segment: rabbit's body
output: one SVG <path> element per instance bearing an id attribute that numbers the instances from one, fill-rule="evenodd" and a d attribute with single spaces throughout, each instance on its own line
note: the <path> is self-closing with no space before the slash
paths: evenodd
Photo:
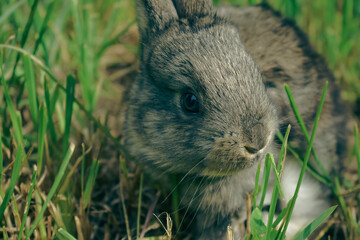
<path id="1" fill-rule="evenodd" d="M 190 185 L 180 189 L 183 204 L 196 213 L 197 227 L 196 239 L 224 239 L 226 227 L 232 220 L 243 221 L 246 216 L 246 192 L 253 192 L 257 164 L 264 159 L 266 152 L 272 152 L 277 158 L 280 147 L 274 136 L 278 128 L 284 133 L 288 124 L 292 125 L 289 141 L 293 147 L 304 151 L 307 145 L 290 107 L 283 86 L 284 82 L 290 86 L 302 116 L 310 132 L 324 83 L 329 80 L 329 88 L 314 146 L 327 170 L 338 169 L 345 150 L 346 141 L 340 127 L 345 128 L 345 110 L 339 104 L 339 94 L 334 85 L 334 80 L 325 63 L 311 48 L 306 38 L 293 23 L 283 19 L 266 6 L 255 6 L 242 9 L 227 7 L 220 8 L 215 15 L 210 1 L 165 1 L 137 0 L 137 6 L 142 44 L 141 72 L 131 90 L 125 125 L 125 142 L 132 155 L 144 165 L 144 169 L 158 177 L 168 174 L 183 175 Z M 304 224 L 318 215 L 329 206 L 329 192 L 309 175 L 304 180 L 293 216 L 293 229 L 289 228 L 291 236 Z M 301 167 L 288 156 L 282 180 L 287 201 L 292 196 Z"/>

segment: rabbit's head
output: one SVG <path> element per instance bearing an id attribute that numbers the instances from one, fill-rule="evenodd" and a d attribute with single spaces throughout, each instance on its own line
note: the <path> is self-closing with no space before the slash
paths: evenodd
<path id="1" fill-rule="evenodd" d="M 142 52 L 140 72 L 130 94 L 125 126 L 125 142 L 131 154 L 146 165 L 167 169 L 174 172 L 189 172 L 205 175 L 226 175 L 249 167 L 263 158 L 267 147 L 273 139 L 277 124 L 275 109 L 269 99 L 258 68 L 241 43 L 239 33 L 235 27 L 216 15 L 209 0 L 174 1 L 168 0 L 137 0 L 137 10 Z"/>

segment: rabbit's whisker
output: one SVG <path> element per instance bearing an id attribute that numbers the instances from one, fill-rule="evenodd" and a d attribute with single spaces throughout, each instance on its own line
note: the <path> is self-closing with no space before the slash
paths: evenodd
<path id="1" fill-rule="evenodd" d="M 161 204 L 163 204 L 172 194 L 184 180 L 191 172 L 192 171 L 201 163 L 206 159 L 203 159 L 200 161 L 191 168 L 181 179 L 177 184 L 165 198 L 162 202 Z"/>

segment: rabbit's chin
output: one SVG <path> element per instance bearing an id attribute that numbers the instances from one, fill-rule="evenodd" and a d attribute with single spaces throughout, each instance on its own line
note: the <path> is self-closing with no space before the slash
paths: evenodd
<path id="1" fill-rule="evenodd" d="M 239 159 L 239 161 L 229 161 L 225 163 L 226 162 L 208 162 L 206 168 L 202 171 L 200 175 L 204 176 L 213 177 L 218 177 L 231 176 L 238 173 L 251 167 L 255 164 L 258 163 L 261 158 L 260 156 L 259 156 L 248 159 L 244 158 Z"/>

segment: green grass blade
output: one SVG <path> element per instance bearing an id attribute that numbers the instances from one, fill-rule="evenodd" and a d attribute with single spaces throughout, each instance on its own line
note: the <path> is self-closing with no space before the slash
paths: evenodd
<path id="1" fill-rule="evenodd" d="M 270 154 L 270 163 L 272 164 L 275 178 L 275 186 L 276 184 L 279 191 L 281 199 L 284 199 L 284 194 L 281 186 L 280 175 L 280 174 L 277 169 L 276 166 L 274 159 L 272 154 Z"/>
<path id="2" fill-rule="evenodd" d="M 285 10 L 286 16 L 290 17 L 291 19 L 295 19 L 297 12 L 298 7 L 297 6 L 296 0 L 287 0 L 285 6 Z"/>
<path id="3" fill-rule="evenodd" d="M 266 161 L 273 165 L 275 177 L 275 183 L 273 188 L 272 197 L 270 205 L 268 220 L 266 230 L 265 236 L 266 239 L 270 239 L 273 232 L 272 229 L 273 218 L 274 218 L 277 202 L 279 191 L 282 199 L 283 197 L 284 199 L 284 194 L 281 185 L 281 179 L 283 168 L 285 162 L 287 147 L 287 143 L 291 128 L 291 125 L 288 125 L 285 135 L 285 139 L 283 142 L 282 147 L 280 152 L 278 166 L 276 167 L 274 160 L 273 155 L 269 154 L 269 157 L 266 158 Z M 262 193 L 265 195 L 266 193 L 267 192 Z"/>
<path id="4" fill-rule="evenodd" d="M 325 184 L 329 186 L 331 185 L 331 180 L 326 177 L 322 175 L 309 163 L 308 162 L 307 170 L 312 174 L 314 178 Z M 293 156 L 299 163 L 303 164 L 304 161 L 296 151 L 289 143 L 287 147 L 287 148 Z M 280 132 L 277 132 L 277 136 L 280 141 L 283 142 L 285 141 L 284 138 Z"/>
<path id="5" fill-rule="evenodd" d="M 334 188 L 335 195 L 339 204 L 345 220 L 347 226 L 348 226 L 350 229 L 352 225 L 359 236 L 360 235 L 360 231 L 359 228 L 356 223 L 353 219 L 352 214 L 348 211 L 349 209 L 347 206 L 346 200 L 345 199 L 341 192 L 341 187 L 340 185 L 338 176 L 335 176 L 335 182 L 334 180 L 335 190 Z"/>
<path id="6" fill-rule="evenodd" d="M 69 142 L 71 124 L 71 120 L 73 111 L 73 106 L 75 90 L 75 80 L 70 74 L 67 78 L 66 91 L 66 98 L 65 117 L 65 127 L 63 137 L 63 153 L 64 155 Z"/>
<path id="7" fill-rule="evenodd" d="M 30 29 L 32 24 L 34 20 L 34 16 L 38 5 L 38 1 L 40 0 L 34 0 L 33 5 L 32 3 L 30 14 L 27 20 L 27 22 L 25 26 L 24 31 L 21 38 L 20 43 L 21 48 L 23 48 L 27 40 Z M 15 71 L 18 63 L 20 59 L 20 54 L 18 53 L 16 57 L 16 60 L 13 68 L 11 81 L 14 79 L 15 75 Z"/>
<path id="8" fill-rule="evenodd" d="M 288 145 L 288 139 L 291 129 L 291 125 L 289 124 L 285 133 L 285 137 L 282 142 L 282 146 L 280 151 L 279 160 L 278 166 L 277 169 L 278 170 L 280 174 L 280 178 L 281 178 L 283 169 L 285 162 L 286 156 Z"/>
<path id="9" fill-rule="evenodd" d="M 2 190 L 2 181 L 3 165 L 3 159 L 2 144 L 2 133 L 0 130 L 0 196 L 4 196 L 2 194 L 3 191 Z"/>
<path id="10" fill-rule="evenodd" d="M 316 115 L 311 135 L 310 142 L 307 149 L 305 156 L 304 163 L 302 166 L 300 174 L 298 181 L 293 198 L 292 204 L 290 206 L 289 210 L 289 214 L 286 220 L 285 227 L 284 225 L 283 236 L 286 232 L 296 201 L 298 194 L 307 166 L 307 164 L 310 158 L 312 146 L 315 138 L 315 135 L 320 117 L 324 102 L 328 85 L 328 82 L 326 82 L 324 87 Z M 291 93 L 290 89 L 288 85 L 285 85 L 285 88 L 292 106 L 296 106 Z M 297 118 L 302 118 L 299 116 L 297 116 Z M 299 114 L 298 111 L 297 114 Z"/>
<path id="11" fill-rule="evenodd" d="M 45 136 L 47 128 L 47 124 L 46 111 L 44 106 L 43 103 L 40 107 L 39 114 L 38 137 L 38 158 L 37 162 L 38 166 L 38 175 L 40 175 L 42 170 L 43 162 L 43 154 L 44 150 Z"/>
<path id="12" fill-rule="evenodd" d="M 279 188 L 280 184 L 274 184 L 272 195 L 269 212 L 268 219 L 265 236 L 265 239 L 271 239 L 272 227 L 273 220 L 275 213 L 278 197 L 279 192 Z M 265 159 L 269 162 L 270 165 L 273 160 L 273 156 L 271 154 L 267 154 L 269 155 L 269 158 Z M 275 175 L 277 174 L 276 172 Z"/>
<path id="13" fill-rule="evenodd" d="M 75 240 L 77 239 L 64 229 L 63 228 L 59 228 L 56 232 L 58 234 L 62 237 L 68 240 Z"/>
<path id="14" fill-rule="evenodd" d="M 0 26 L 6 21 L 9 16 L 13 13 L 22 5 L 27 1 L 25 0 L 20 0 L 22 1 L 15 2 L 11 7 L 7 8 L 7 10 L 2 13 L 0 17 Z"/>
<path id="15" fill-rule="evenodd" d="M 271 169 L 270 156 L 268 153 L 266 156 L 264 168 L 263 185 L 262 193 L 261 198 L 258 209 L 262 210 L 266 194 L 269 180 L 270 172 Z"/>
<path id="16" fill-rule="evenodd" d="M 332 213 L 336 208 L 338 206 L 332 206 L 324 212 L 309 224 L 305 229 L 295 236 L 294 240 L 305 240 L 317 227 L 321 225 L 321 223 L 325 221 Z"/>
<path id="17" fill-rule="evenodd" d="M 82 155 L 81 172 L 81 188 L 82 198 L 83 196 L 83 195 L 85 187 L 84 182 L 85 184 L 85 165 L 86 161 L 85 156 L 85 146 L 86 145 L 82 144 Z"/>
<path id="18" fill-rule="evenodd" d="M 78 77 L 80 84 L 82 92 L 82 96 L 85 103 L 86 109 L 92 112 L 94 106 L 93 104 L 95 95 L 93 89 L 93 74 L 90 73 L 90 61 L 87 34 L 88 28 L 87 30 L 86 17 L 85 10 L 83 16 L 80 15 L 81 10 L 80 2 L 76 0 L 71 0 L 72 11 L 73 15 L 75 24 L 75 31 L 78 48 L 77 57 L 78 64 L 79 66 Z"/>
<path id="19" fill-rule="evenodd" d="M 22 35 L 21 42 L 21 47 L 23 47 L 27 41 L 28 35 L 30 31 L 31 26 L 34 25 L 36 28 L 36 18 L 38 5 L 39 1 L 33 0 L 28 0 L 28 4 L 30 8 L 31 7 L 30 13 L 25 26 L 24 31 Z"/>
<path id="20" fill-rule="evenodd" d="M 56 5 L 59 1 L 57 0 L 53 0 L 55 1 L 50 2 L 48 7 L 47 8 L 46 14 L 41 26 L 39 34 L 37 39 L 35 43 L 33 54 L 35 55 L 39 46 L 42 41 L 42 39 L 47 29 L 48 23 L 49 20 L 53 12 L 53 10 Z"/>
<path id="21" fill-rule="evenodd" d="M 2 203 L 0 207 L 0 221 L 1 221 L 6 208 L 7 208 L 8 205 L 12 195 L 18 179 L 20 175 L 21 165 L 22 161 L 24 156 L 22 148 L 19 146 L 16 153 L 15 162 L 13 168 L 12 174 L 11 176 L 10 183 L 6 191 L 5 196 Z"/>
<path id="22" fill-rule="evenodd" d="M 310 140 L 309 135 L 303 120 L 300 114 L 292 94 L 291 93 L 289 86 L 285 84 L 285 90 L 288 96 L 290 103 L 291 106 L 295 116 L 303 133 L 308 144 L 310 143 Z M 325 169 L 319 158 L 316 153 L 315 149 L 313 147 L 312 149 L 312 153 L 316 162 L 318 165 L 323 175 L 324 175 L 329 179 L 331 179 L 328 172 Z M 326 89 L 328 84 L 326 81 Z"/>
<path id="23" fill-rule="evenodd" d="M 106 42 L 102 44 L 101 48 L 100 49 L 97 53 L 95 59 L 99 59 L 108 47 L 112 46 L 113 45 L 118 42 L 119 38 L 121 37 L 128 32 L 131 27 L 136 23 L 136 19 L 134 19 L 120 32 L 113 38 Z"/>
<path id="24" fill-rule="evenodd" d="M 355 145 L 355 153 L 357 161 L 358 171 L 358 178 L 360 181 L 360 152 L 359 147 L 360 149 L 359 140 L 359 131 L 356 125 L 354 128 Z"/>
<path id="25" fill-rule="evenodd" d="M 57 138 L 56 134 L 55 127 L 52 116 L 54 109 L 51 108 L 52 104 L 51 103 L 49 90 L 47 84 L 46 78 L 44 78 L 44 88 L 45 102 L 47 110 L 48 127 L 50 132 L 50 136 L 52 141 L 55 142 L 57 141 Z"/>
<path id="26" fill-rule="evenodd" d="M 261 162 L 259 162 L 257 169 L 255 180 L 255 186 L 253 194 L 253 207 L 255 210 L 257 201 L 257 197 L 259 190 L 259 182 L 260 174 L 261 166 Z"/>
<path id="27" fill-rule="evenodd" d="M 83 200 L 84 204 L 84 208 L 86 208 L 90 202 L 91 198 L 92 189 L 95 182 L 99 166 L 99 162 L 97 160 L 93 160 L 91 165 L 89 174 L 85 188 Z"/>
<path id="28" fill-rule="evenodd" d="M 16 203 L 15 195 L 12 195 L 11 200 L 11 208 L 15 224 L 17 228 L 20 228 L 21 224 L 20 214 L 18 208 L 17 201 Z"/>
<path id="29" fill-rule="evenodd" d="M 59 88 L 60 88 L 58 84 L 57 84 L 52 94 L 52 97 L 48 99 L 50 99 L 50 105 L 49 109 L 51 109 L 51 115 L 55 112 L 56 106 L 57 101 L 58 101 L 60 93 Z M 66 93 L 66 88 L 62 86 L 62 90 Z"/>
<path id="30" fill-rule="evenodd" d="M 25 74 L 25 86 L 27 90 L 29 99 L 29 104 L 31 116 L 33 123 L 35 129 L 38 125 L 38 110 L 37 101 L 36 84 L 34 70 L 31 58 L 27 55 L 23 55 L 23 59 Z"/>
<path id="31" fill-rule="evenodd" d="M 42 218 L 45 211 L 55 192 L 58 187 L 67 167 L 72 155 L 74 151 L 75 145 L 71 144 L 68 150 L 60 167 L 57 175 L 51 188 L 43 205 L 35 220 L 32 225 L 32 226 L 26 236 L 26 240 L 27 239 L 31 236 L 38 224 Z"/>
<path id="32" fill-rule="evenodd" d="M 7 85 L 5 81 L 5 77 L 1 74 L 5 72 L 2 66 L 3 66 L 3 51 L 0 51 L 0 61 L 1 73 L 0 73 L 1 79 L 1 83 L 4 89 L 4 93 L 7 106 L 13 126 L 15 132 L 15 136 L 17 143 L 18 143 L 20 147 L 23 141 L 22 129 L 17 115 L 14 107 L 8 90 Z"/>
<path id="33" fill-rule="evenodd" d="M 133 159 L 133 158 L 129 153 L 127 149 L 121 144 L 119 140 L 112 135 L 109 130 L 108 127 L 103 124 L 93 116 L 93 114 L 82 104 L 75 98 L 74 103 L 78 106 L 80 110 L 84 112 L 89 119 L 91 119 L 94 123 L 107 137 L 113 141 L 117 148 L 121 150 L 121 153 L 129 159 Z M 57 84 L 57 85 L 61 90 L 66 92 L 66 91 L 65 87 L 61 85 L 59 81 L 51 71 L 48 67 L 45 66 L 43 62 L 36 57 L 37 56 L 32 55 L 27 51 L 18 47 L 12 46 L 13 45 L 0 44 L 0 48 L 2 48 L 11 49 L 21 53 L 31 55 L 32 60 L 49 76 L 51 80 Z"/>
<path id="34" fill-rule="evenodd" d="M 292 200 L 293 199 L 290 199 L 287 204 L 287 206 L 283 209 L 274 222 L 273 221 L 272 228 L 274 228 L 274 230 L 277 226 L 286 215 L 286 213 L 287 213 Z"/>
<path id="35" fill-rule="evenodd" d="M 34 170 L 33 172 L 32 179 L 29 191 L 27 198 L 26 205 L 24 212 L 23 218 L 22 219 L 21 226 L 19 231 L 18 240 L 21 240 L 23 235 L 23 230 L 26 222 L 26 218 L 27 218 L 30 206 L 32 196 L 35 184 L 36 176 L 36 172 L 38 172 Z"/>
<path id="36" fill-rule="evenodd" d="M 128 175 L 129 171 L 126 164 L 126 159 L 122 156 L 120 156 L 120 166 L 121 170 L 125 177 L 126 178 L 128 178 Z"/>
<path id="37" fill-rule="evenodd" d="M 38 231 L 40 235 L 40 239 L 43 240 L 47 239 L 47 233 L 45 223 L 45 218 L 41 218 L 41 219 L 38 224 Z M 34 195 L 35 199 L 36 206 L 35 207 L 37 213 L 41 212 L 43 202 L 39 190 L 35 189 Z M 25 235 L 26 237 L 29 232 L 28 226 L 27 229 L 25 231 Z M 56 220 L 55 218 L 55 222 L 57 222 Z"/>
<path id="38" fill-rule="evenodd" d="M 4 228 L 2 228 L 4 240 L 9 240 L 7 232 L 5 226 L 2 227 Z"/>

